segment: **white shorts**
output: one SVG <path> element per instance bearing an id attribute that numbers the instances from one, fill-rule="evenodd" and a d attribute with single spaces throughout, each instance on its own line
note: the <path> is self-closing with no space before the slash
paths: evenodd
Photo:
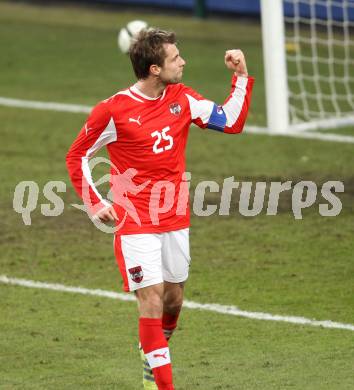
<path id="1" fill-rule="evenodd" d="M 124 282 L 123 291 L 133 291 L 145 287 L 161 283 L 165 281 L 175 283 L 184 282 L 188 277 L 190 263 L 189 236 L 189 228 L 163 233 L 138 234 L 126 235 L 116 235 L 114 241 L 114 248 L 116 259 Z"/>

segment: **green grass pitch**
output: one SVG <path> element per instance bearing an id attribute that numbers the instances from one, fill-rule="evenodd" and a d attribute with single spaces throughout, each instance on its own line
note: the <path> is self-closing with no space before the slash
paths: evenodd
<path id="1" fill-rule="evenodd" d="M 343 207 L 337 218 L 321 217 L 318 212 L 319 196 L 315 205 L 305 211 L 303 220 L 295 220 L 291 208 L 291 196 L 281 196 L 278 216 L 267 216 L 264 210 L 258 217 L 246 218 L 238 213 L 236 191 L 230 216 L 192 217 L 191 238 L 192 262 L 190 279 L 186 287 L 186 298 L 197 302 L 235 305 L 244 310 L 354 323 L 354 164 L 353 145 L 349 144 L 245 134 L 233 137 L 192 128 L 187 152 L 188 168 L 192 175 L 192 192 L 199 180 L 213 180 L 219 183 L 231 176 L 240 181 L 291 181 L 312 180 L 320 187 L 328 180 L 341 180 L 346 189 L 340 196 Z M 135 81 L 127 57 L 118 52 L 115 41 L 118 28 L 133 19 L 145 19 L 149 24 L 175 30 L 179 38 L 179 48 L 187 62 L 184 82 L 215 101 L 222 102 L 228 92 L 230 76 L 223 63 L 224 50 L 234 47 L 242 48 L 247 56 L 249 71 L 256 79 L 249 124 L 265 125 L 265 111 L 260 27 L 258 23 L 236 19 L 200 21 L 188 17 L 69 7 L 65 6 L 43 7 L 0 1 L 0 96 L 41 101 L 52 101 L 92 105 Z M 0 273 L 13 277 L 92 288 L 120 291 L 121 281 L 112 251 L 112 237 L 95 229 L 84 214 L 69 205 L 79 201 L 70 185 L 64 162 L 66 152 L 85 119 L 83 114 L 0 107 L 1 138 L 0 235 Z M 137 347 L 137 309 L 133 303 L 0 284 L 0 389 L 102 389 L 141 390 L 141 370 Z M 280 389 L 347 390 L 354 388 L 354 332 L 248 319 L 213 313 L 184 309 L 179 329 L 171 342 L 176 388 L 180 390 L 256 390 Z M 32 215 L 32 226 L 26 226 L 12 207 L 13 194 L 17 183 L 24 180 L 35 180 L 41 189 L 49 180 L 63 180 L 69 190 L 61 195 L 65 202 L 65 212 L 57 217 L 42 217 L 39 205 Z M 353 135 L 352 128 L 329 130 Z M 206 200 L 213 205 L 219 199 L 211 193 Z M 40 195 L 38 205 L 48 202 Z"/>

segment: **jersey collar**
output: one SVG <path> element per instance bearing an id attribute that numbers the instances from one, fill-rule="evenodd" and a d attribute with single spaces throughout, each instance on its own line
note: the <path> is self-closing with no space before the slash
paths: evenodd
<path id="1" fill-rule="evenodd" d="M 166 87 L 163 92 L 160 96 L 159 96 L 155 98 L 150 97 L 144 94 L 137 88 L 135 84 L 129 88 L 131 92 L 138 96 L 150 101 L 154 101 L 161 100 L 165 97 L 166 89 Z"/>

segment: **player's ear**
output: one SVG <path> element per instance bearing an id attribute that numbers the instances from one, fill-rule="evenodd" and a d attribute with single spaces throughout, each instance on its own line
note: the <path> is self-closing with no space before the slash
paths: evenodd
<path id="1" fill-rule="evenodd" d="M 157 65 L 154 64 L 150 66 L 150 70 L 149 68 L 151 74 L 155 76 L 159 76 L 160 72 L 161 72 L 161 68 Z"/>

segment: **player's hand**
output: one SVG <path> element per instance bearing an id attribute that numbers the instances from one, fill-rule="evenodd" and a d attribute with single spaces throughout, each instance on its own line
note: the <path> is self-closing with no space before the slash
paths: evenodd
<path id="1" fill-rule="evenodd" d="M 105 208 L 97 212 L 94 217 L 95 218 L 99 219 L 101 222 L 118 221 L 119 219 L 113 206 L 107 208 Z"/>
<path id="2" fill-rule="evenodd" d="M 246 62 L 244 55 L 242 51 L 238 49 L 234 49 L 232 50 L 227 50 L 225 53 L 225 64 L 227 68 L 234 71 L 237 77 L 238 76 L 247 77 L 248 73 L 247 69 Z"/>

